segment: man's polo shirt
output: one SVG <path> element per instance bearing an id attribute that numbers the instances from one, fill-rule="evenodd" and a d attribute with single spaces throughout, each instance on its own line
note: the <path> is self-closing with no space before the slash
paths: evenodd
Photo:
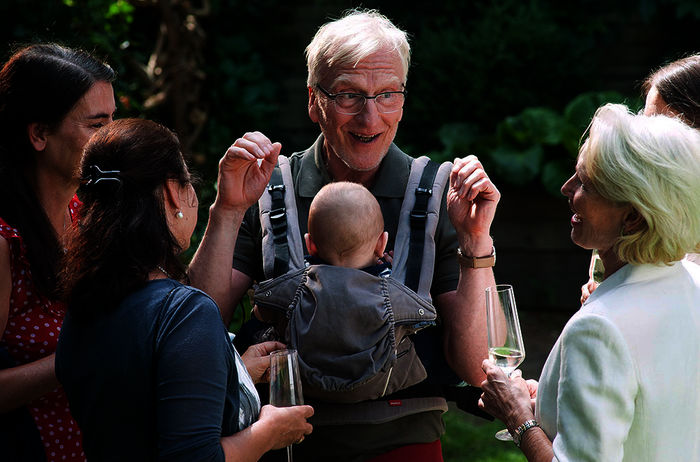
<path id="1" fill-rule="evenodd" d="M 385 228 L 389 235 L 387 251 L 393 250 L 400 212 L 413 158 L 402 152 L 396 145 L 392 143 L 377 172 L 374 184 L 369 189 L 378 201 L 384 218 Z M 325 164 L 323 152 L 323 135 L 320 135 L 314 144 L 305 151 L 294 153 L 289 159 L 291 168 L 299 219 L 299 228 L 302 236 L 307 232 L 308 214 L 312 200 L 324 185 L 332 182 Z M 435 268 L 431 290 L 432 297 L 456 289 L 459 277 L 459 267 L 455 257 L 457 246 L 456 232 L 451 224 L 447 213 L 445 196 L 448 188 L 445 188 L 435 238 L 436 247 Z M 256 203 L 247 211 L 239 233 L 234 255 L 233 268 L 246 274 L 256 281 L 265 280 L 262 265 L 262 236 L 258 205 Z"/>

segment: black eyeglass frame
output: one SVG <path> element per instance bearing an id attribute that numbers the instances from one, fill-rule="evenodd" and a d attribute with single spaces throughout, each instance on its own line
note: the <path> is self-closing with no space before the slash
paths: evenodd
<path id="1" fill-rule="evenodd" d="M 340 113 L 347 115 L 358 115 L 366 105 L 367 100 L 374 99 L 387 94 L 402 94 L 404 97 L 404 105 L 407 94 L 407 90 L 389 91 L 382 92 L 372 96 L 365 95 L 361 93 L 351 92 L 330 93 L 319 84 L 314 85 L 328 98 L 333 101 L 337 111 L 339 106 L 336 101 L 336 98 L 343 95 L 351 95 L 363 98 L 363 102 L 362 105 L 357 112 L 351 113 Z M 377 110 L 381 113 L 388 114 L 396 112 L 403 108 L 403 104 L 398 109 L 386 112 L 379 110 L 380 105 L 377 105 Z"/>

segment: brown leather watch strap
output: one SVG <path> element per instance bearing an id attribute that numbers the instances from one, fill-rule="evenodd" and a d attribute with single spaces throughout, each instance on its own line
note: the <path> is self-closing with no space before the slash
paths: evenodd
<path id="1" fill-rule="evenodd" d="M 484 257 L 479 257 L 469 256 L 465 255 L 461 248 L 457 248 L 457 257 L 460 264 L 469 268 L 483 268 L 494 267 L 496 260 L 496 256 L 495 247 L 492 247 L 492 254 Z"/>

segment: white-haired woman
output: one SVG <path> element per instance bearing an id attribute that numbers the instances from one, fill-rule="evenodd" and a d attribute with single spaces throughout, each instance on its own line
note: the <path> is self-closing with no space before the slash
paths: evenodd
<path id="1" fill-rule="evenodd" d="M 655 71 L 647 77 L 642 86 L 645 103 L 643 110 L 644 116 L 665 115 L 678 118 L 695 129 L 700 130 L 700 54 L 694 54 L 667 64 Z M 598 285 L 591 274 L 590 280 L 582 286 L 582 303 L 588 298 Z M 700 264 L 700 253 L 689 253 L 685 258 Z M 590 264 L 593 268 L 594 261 Z"/>
<path id="2" fill-rule="evenodd" d="M 571 240 L 585 249 L 599 249 L 605 268 L 605 279 L 564 328 L 543 369 L 539 384 L 516 376 L 509 380 L 493 363 L 484 360 L 483 407 L 504 422 L 530 461 L 700 461 L 700 398 L 696 390 L 700 375 L 700 267 L 683 259 L 687 252 L 697 251 L 700 244 L 700 133 L 679 121 L 665 116 L 646 117 L 632 114 L 622 105 L 606 105 L 597 111 L 591 124 L 589 137 L 580 150 L 575 174 L 561 187 L 573 210 Z"/>

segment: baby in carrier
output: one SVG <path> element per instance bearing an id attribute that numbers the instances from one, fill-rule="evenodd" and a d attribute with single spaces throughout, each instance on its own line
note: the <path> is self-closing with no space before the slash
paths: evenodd
<path id="1" fill-rule="evenodd" d="M 260 320 L 276 326 L 277 339 L 287 343 L 298 350 L 305 395 L 322 401 L 348 403 L 377 398 L 410 386 L 424 379 L 426 374 L 408 335 L 435 323 L 436 313 L 432 304 L 390 277 L 390 265 L 382 260 L 388 237 L 379 204 L 369 191 L 361 185 L 348 182 L 336 182 L 324 186 L 314 199 L 309 209 L 308 232 L 304 237 L 309 255 L 307 267 L 293 270 L 279 277 L 263 282 L 256 287 L 254 313 Z"/>
<path id="2" fill-rule="evenodd" d="M 389 262 L 382 260 L 389 235 L 384 229 L 384 222 L 380 207 L 373 195 L 362 185 L 350 182 L 335 182 L 324 186 L 314 198 L 309 208 L 308 228 L 309 232 L 304 235 L 305 244 L 309 254 L 305 258 L 307 265 L 328 265 L 362 270 L 372 275 L 384 277 L 391 275 L 390 257 Z M 253 315 L 265 323 L 278 325 L 276 329 L 275 340 L 281 340 L 284 336 L 284 327 L 280 326 L 279 311 L 263 310 L 256 304 L 253 308 Z M 282 321 L 286 324 L 286 316 Z"/>
<path id="3" fill-rule="evenodd" d="M 360 184 L 348 182 L 336 182 L 324 186 L 313 200 L 309 211 L 308 228 L 309 232 L 304 236 L 306 246 L 311 256 L 309 260 L 311 264 L 326 264 L 349 268 L 361 269 L 375 275 L 389 276 L 390 265 L 381 261 L 387 242 L 388 234 L 384 229 L 384 222 L 379 204 L 369 191 Z"/>

